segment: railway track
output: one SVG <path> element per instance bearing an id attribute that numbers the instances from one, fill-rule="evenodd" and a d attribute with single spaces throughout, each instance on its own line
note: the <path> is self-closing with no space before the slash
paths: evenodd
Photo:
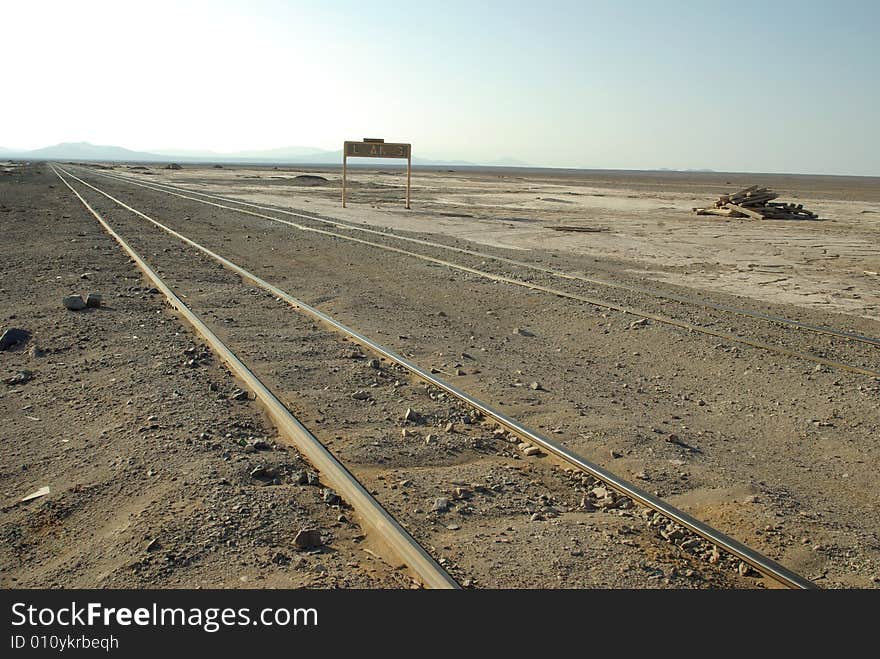
<path id="1" fill-rule="evenodd" d="M 200 321 L 132 248 L 110 226 L 65 177 L 76 181 L 144 220 L 302 313 L 342 334 L 374 354 L 378 355 L 497 423 L 510 434 L 553 455 L 567 466 L 614 491 L 624 506 L 633 501 L 654 515 L 652 523 L 659 517 L 700 538 L 775 581 L 792 588 L 812 588 L 814 584 L 767 557 L 573 452 L 564 446 L 528 427 L 496 408 L 480 400 L 373 340 L 316 309 L 222 256 L 63 169 L 53 169 L 56 174 L 154 282 L 162 283 L 161 289 L 171 303 L 214 345 L 236 374 L 247 381 L 278 424 L 296 443 L 317 441 L 286 409 L 275 394 L 262 384 L 230 350 Z M 379 505 L 326 448 L 319 445 L 302 451 L 318 468 L 331 470 L 334 485 L 364 518 L 368 526 L 383 534 L 391 532 L 396 551 L 427 585 L 446 587 L 455 585 L 451 579 L 396 521 L 385 517 L 375 507 Z"/>
<path id="2" fill-rule="evenodd" d="M 415 258 L 496 281 L 630 315 L 688 331 L 712 336 L 728 343 L 738 344 L 848 372 L 880 379 L 880 371 L 874 366 L 879 339 L 855 332 L 840 330 L 726 305 L 722 305 L 632 285 L 586 277 L 487 253 L 367 228 L 286 210 L 259 205 L 164 184 L 138 182 L 126 177 L 100 172 L 102 177 L 223 209 L 280 223 L 298 230 L 320 234 Z M 597 298 L 590 290 L 564 290 L 547 285 L 546 281 L 533 281 L 512 276 L 507 272 L 489 272 L 483 263 L 478 267 L 408 250 L 382 243 L 315 227 L 254 211 L 249 208 L 277 213 L 381 238 L 421 245 L 433 249 L 491 261 L 535 272 L 546 279 L 566 280 L 578 286 L 595 285 L 656 298 L 668 303 L 720 313 L 720 317 L 708 319 L 699 316 L 682 319 L 664 313 L 665 309 L 645 309 L 644 300 L 638 308 L 628 299 Z M 735 334 L 721 329 L 731 314 L 762 323 L 769 323 L 785 330 L 824 338 L 832 343 L 815 347 L 817 354 L 787 347 L 771 340 L 785 340 L 787 337 L 764 332 L 761 327 L 750 328 L 755 334 L 765 334 L 757 338 Z"/>

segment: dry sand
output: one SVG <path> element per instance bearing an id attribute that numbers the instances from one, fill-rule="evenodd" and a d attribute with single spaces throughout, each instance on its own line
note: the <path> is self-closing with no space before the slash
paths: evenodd
<path id="1" fill-rule="evenodd" d="M 326 187 L 292 188 L 289 183 L 307 170 L 241 170 L 200 168 L 171 171 L 156 169 L 150 179 L 165 180 L 260 203 L 293 205 L 351 222 L 446 235 L 486 245 L 525 250 L 549 250 L 620 261 L 635 275 L 685 286 L 735 294 L 765 301 L 842 312 L 880 321 L 880 179 L 863 177 L 699 173 L 585 172 L 543 170 L 416 170 L 413 179 L 413 209 L 403 209 L 404 173 L 397 170 L 351 170 L 348 208 L 341 209 L 338 171 L 313 169 L 330 179 Z M 783 200 L 801 203 L 818 213 L 823 221 L 759 221 L 695 216 L 691 207 L 706 205 L 720 194 L 758 183 L 778 191 Z M 561 225 L 596 228 L 602 231 L 585 233 L 557 232 L 549 227 Z"/>

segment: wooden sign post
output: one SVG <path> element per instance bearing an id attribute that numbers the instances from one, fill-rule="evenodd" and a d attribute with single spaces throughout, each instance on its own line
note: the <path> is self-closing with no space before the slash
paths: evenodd
<path id="1" fill-rule="evenodd" d="M 407 158 L 406 209 L 410 209 L 411 161 L 411 144 L 405 143 L 385 143 L 384 139 L 366 138 L 362 142 L 344 141 L 343 161 L 342 207 L 346 208 L 347 158 L 351 157 L 388 158 Z"/>

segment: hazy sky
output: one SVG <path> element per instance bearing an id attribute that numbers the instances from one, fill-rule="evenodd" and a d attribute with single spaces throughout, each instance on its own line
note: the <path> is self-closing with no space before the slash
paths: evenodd
<path id="1" fill-rule="evenodd" d="M 134 2 L 5 0 L 0 5 L 0 41 L 4 58 L 0 102 L 0 147 L 35 148 L 63 141 L 86 141 L 143 150 L 173 148 L 229 151 L 299 145 L 338 150 L 343 140 L 374 136 L 413 143 L 416 156 L 481 161 L 511 156 L 537 165 L 602 168 L 711 168 L 716 170 L 880 175 L 880 1 L 831 1 L 587 0 L 463 1 L 187 0 Z"/>

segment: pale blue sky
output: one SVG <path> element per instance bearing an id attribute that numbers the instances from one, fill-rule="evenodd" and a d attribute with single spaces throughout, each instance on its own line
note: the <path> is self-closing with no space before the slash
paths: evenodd
<path id="1" fill-rule="evenodd" d="M 405 2 L 258 0 L 115 2 L 88 0 L 77 2 L 29 1 L 0 4 L 5 54 L 18 49 L 27 54 L 5 67 L 4 99 L 0 106 L 0 147 L 34 148 L 61 141 L 87 141 L 144 150 L 163 148 L 239 150 L 301 145 L 338 150 L 343 140 L 372 136 L 411 143 L 421 157 L 486 161 L 506 156 L 545 166 L 638 169 L 669 167 L 745 171 L 880 175 L 880 81 L 880 2 L 765 2 L 560 0 Z"/>

